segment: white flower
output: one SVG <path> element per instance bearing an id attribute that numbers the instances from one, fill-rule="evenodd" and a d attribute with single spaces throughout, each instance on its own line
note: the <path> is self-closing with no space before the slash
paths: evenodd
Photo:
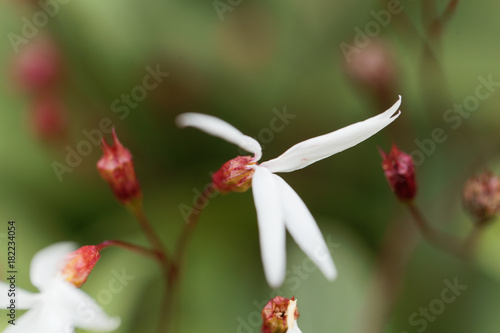
<path id="1" fill-rule="evenodd" d="M 349 148 L 367 139 L 388 125 L 398 117 L 400 113 L 398 109 L 401 103 L 401 95 L 398 101 L 388 110 L 374 117 L 348 126 L 333 132 L 301 142 L 293 146 L 277 158 L 255 165 L 262 155 L 261 146 L 256 140 L 243 134 L 227 122 L 212 116 L 195 113 L 187 113 L 179 115 L 176 120 L 178 127 L 194 127 L 232 143 L 254 154 L 251 164 L 246 165 L 247 170 L 254 169 L 252 180 L 253 195 L 258 219 L 261 253 L 264 269 L 268 283 L 275 288 L 279 287 L 283 282 L 286 270 L 285 227 L 304 252 L 320 269 L 329 280 L 335 279 L 337 273 L 328 249 L 320 231 L 314 219 L 305 204 L 291 187 L 280 177 L 274 174 L 278 172 L 289 172 L 301 169 L 313 163 Z M 248 174 L 234 178 L 238 181 L 249 179 Z"/>
<path id="2" fill-rule="evenodd" d="M 98 331 L 110 331 L 116 329 L 120 324 L 119 318 L 110 318 L 93 299 L 72 284 L 64 280 L 59 273 L 65 256 L 75 249 L 72 243 L 63 242 L 52 245 L 38 252 L 31 261 L 30 274 L 31 282 L 40 292 L 36 294 L 15 287 L 15 310 L 28 309 L 30 310 L 15 320 L 15 325 L 9 325 L 2 333 L 71 333 L 75 331 L 75 327 Z M 8 308 L 11 303 L 11 299 L 8 295 L 10 283 L 0 282 L 0 306 L 4 309 Z M 25 274 L 22 270 L 15 275 Z"/>

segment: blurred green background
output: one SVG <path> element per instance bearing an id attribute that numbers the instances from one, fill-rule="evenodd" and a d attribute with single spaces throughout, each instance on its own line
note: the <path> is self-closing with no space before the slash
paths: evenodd
<path id="1" fill-rule="evenodd" d="M 251 193 L 219 195 L 209 201 L 189 248 L 179 316 L 179 332 L 260 332 L 260 312 L 265 302 L 277 293 L 298 298 L 299 324 L 303 332 L 368 332 L 367 314 L 380 311 L 369 291 L 377 256 L 390 225 L 400 225 L 412 235 L 416 232 L 404 207 L 392 196 L 382 173 L 377 145 L 387 151 L 394 141 L 406 152 L 423 151 L 416 141 L 428 143 L 428 151 L 417 168 L 419 203 L 433 226 L 463 238 L 472 227 L 460 204 L 462 184 L 472 173 L 486 167 L 499 171 L 498 154 L 500 93 L 495 86 L 473 111 L 452 122 L 443 118 L 447 111 L 476 93 L 480 77 L 500 81 L 499 3 L 490 1 L 460 2 L 439 38 L 430 40 L 427 27 L 435 25 L 433 4 L 438 15 L 446 11 L 447 1 L 401 1 L 401 10 L 382 25 L 374 18 L 389 7 L 385 2 L 332 0 L 290 1 L 162 1 L 74 0 L 58 5 L 57 13 L 16 49 L 11 42 L 13 34 L 23 36 L 23 26 L 43 9 L 36 1 L 1 1 L 0 6 L 0 82 L 0 210 L 3 223 L 1 253 L 6 251 L 5 235 L 9 218 L 17 220 L 18 287 L 35 291 L 29 280 L 29 263 L 34 253 L 53 242 L 71 240 L 83 245 L 96 244 L 109 238 L 148 244 L 133 218 L 119 205 L 94 168 L 102 150 L 93 144 L 91 152 L 59 180 L 53 168 L 53 162 L 66 164 L 67 149 L 87 140 L 82 131 L 98 130 L 101 119 L 110 118 L 122 143 L 131 150 L 144 195 L 146 213 L 171 250 L 184 223 L 179 204 L 192 205 L 193 196 L 210 182 L 210 173 L 241 152 L 231 144 L 192 129 L 178 130 L 173 121 L 182 112 L 194 111 L 214 115 L 230 122 L 246 134 L 257 137 L 264 147 L 264 160 L 274 158 L 295 143 L 373 116 L 389 107 L 402 94 L 402 116 L 389 127 L 362 144 L 302 170 L 282 175 L 308 205 L 329 244 L 340 276 L 335 282 L 328 282 L 289 237 L 287 281 L 279 291 L 270 290 L 265 280 L 260 258 L 257 223 Z M 401 291 L 384 332 L 498 332 L 500 300 L 500 225 L 495 222 L 488 229 L 471 264 L 462 262 L 420 240 L 410 255 Z M 161 281 L 157 264 L 119 249 L 108 249 L 82 289 L 100 301 L 107 313 L 120 316 L 123 322 L 117 332 L 154 332 L 159 312 Z M 49 40 L 60 57 L 57 68 L 61 73 L 45 92 L 61 104 L 62 134 L 37 130 L 36 101 L 39 93 L 24 89 L 19 81 L 19 58 L 40 40 Z M 457 279 L 468 288 L 422 329 L 408 321 L 412 314 L 439 298 L 447 280 Z M 126 111 L 115 112 L 112 103 L 142 84 L 148 67 L 170 73 L 145 98 Z M 359 50 L 367 59 L 348 64 L 340 47 L 344 42 L 355 46 L 356 28 L 362 30 L 379 27 Z M 124 271 L 134 277 L 119 293 L 100 299 L 115 273 Z M 285 110 L 295 117 L 279 131 L 268 131 L 274 118 Z M 435 128 L 441 128 L 447 136 L 443 143 L 429 143 Z M 6 269 L 5 255 L 0 260 L 2 272 Z"/>

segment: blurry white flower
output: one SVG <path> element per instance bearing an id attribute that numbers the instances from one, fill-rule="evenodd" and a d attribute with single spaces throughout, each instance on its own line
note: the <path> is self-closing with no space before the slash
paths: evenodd
<path id="1" fill-rule="evenodd" d="M 179 115 L 176 120 L 178 127 L 194 127 L 232 143 L 254 154 L 253 158 L 246 156 L 240 156 L 227 162 L 213 176 L 213 186 L 222 193 L 233 191 L 242 192 L 248 189 L 251 184 L 258 218 L 261 254 L 267 281 L 272 287 L 277 288 L 283 283 L 286 270 L 285 228 L 289 231 L 293 238 L 305 253 L 320 269 L 329 280 L 335 279 L 337 273 L 327 246 L 313 217 L 304 203 L 292 188 L 281 178 L 273 173 L 295 171 L 353 146 L 367 139 L 388 125 L 399 116 L 400 99 L 388 110 L 374 117 L 348 126 L 333 132 L 298 143 L 276 158 L 257 165 L 262 155 L 261 145 L 254 139 L 245 135 L 228 123 L 213 116 L 195 113 L 187 113 Z"/>
<path id="2" fill-rule="evenodd" d="M 52 245 L 38 252 L 31 261 L 30 274 L 31 282 L 40 292 L 36 294 L 21 289 L 16 286 L 15 291 L 15 297 L 8 296 L 10 283 L 0 282 L 0 305 L 4 310 L 11 305 L 11 299 L 15 299 L 16 310 L 27 309 L 30 310 L 15 320 L 15 325 L 9 325 L 2 333 L 73 333 L 76 327 L 89 330 L 100 331 L 108 331 L 115 330 L 120 324 L 119 318 L 112 318 L 107 315 L 94 300 L 81 290 L 66 280 L 60 271 L 67 255 L 75 249 L 74 244 L 64 242 Z"/>

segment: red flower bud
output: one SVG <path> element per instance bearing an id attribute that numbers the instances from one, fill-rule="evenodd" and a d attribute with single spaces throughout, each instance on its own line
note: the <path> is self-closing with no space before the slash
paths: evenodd
<path id="1" fill-rule="evenodd" d="M 222 193 L 235 192 L 246 192 L 251 186 L 251 181 L 255 170 L 250 166 L 256 164 L 251 156 L 239 156 L 227 162 L 216 172 L 212 176 L 213 185 L 215 189 Z"/>
<path id="2" fill-rule="evenodd" d="M 65 260 L 63 270 L 62 268 L 61 274 L 64 279 L 73 284 L 77 287 L 81 287 L 86 281 L 88 276 L 92 270 L 99 259 L 100 255 L 96 247 L 97 246 L 83 246 L 77 250 L 68 254 Z"/>
<path id="3" fill-rule="evenodd" d="M 474 176 L 467 180 L 463 190 L 463 204 L 466 211 L 475 218 L 478 223 L 484 223 L 494 218 L 500 211 L 500 178 L 492 173 L 491 171 L 486 171 L 482 173 Z"/>
<path id="4" fill-rule="evenodd" d="M 386 153 L 380 149 L 378 149 L 383 159 L 382 162 L 382 166 L 386 178 L 392 190 L 401 201 L 412 201 L 416 194 L 417 188 L 414 171 L 414 164 L 411 156 L 399 150 L 395 144 L 394 144 L 389 154 Z"/>
<path id="5" fill-rule="evenodd" d="M 108 146 L 103 138 L 102 145 L 104 156 L 97 162 L 97 168 L 102 178 L 107 181 L 115 195 L 116 198 L 123 204 L 128 204 L 141 198 L 141 191 L 140 186 L 137 180 L 132 160 L 132 156 L 128 149 L 124 148 L 118 139 L 113 128 L 113 134 L 114 146 Z"/>
<path id="6" fill-rule="evenodd" d="M 45 89 L 58 81 L 62 73 L 62 65 L 61 56 L 58 48 L 53 41 L 46 37 L 40 37 L 24 47 L 15 62 L 14 67 L 14 74 L 15 78 L 21 87 L 25 90 L 33 92 L 37 92 Z"/>
<path id="7" fill-rule="evenodd" d="M 279 296 L 277 296 L 269 301 L 264 308 L 262 312 L 263 324 L 261 332 L 264 333 L 284 333 L 295 324 L 296 326 L 296 321 L 299 315 L 294 298 L 289 299 Z"/>

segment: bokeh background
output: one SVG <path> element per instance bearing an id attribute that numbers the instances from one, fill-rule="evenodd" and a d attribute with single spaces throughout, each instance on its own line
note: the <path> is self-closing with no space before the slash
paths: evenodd
<path id="1" fill-rule="evenodd" d="M 298 299 L 302 332 L 498 332 L 500 300 L 500 224 L 494 221 L 483 236 L 471 263 L 463 262 L 419 240 L 407 210 L 392 195 L 383 176 L 377 146 L 388 151 L 393 142 L 420 160 L 417 170 L 419 189 L 417 201 L 433 226 L 463 239 L 473 225 L 461 207 L 461 190 L 466 178 L 485 167 L 500 171 L 498 160 L 500 91 L 498 84 L 480 90 L 490 95 L 461 115 L 452 111 L 454 105 L 473 101 L 481 79 L 500 82 L 499 3 L 490 1 L 458 2 L 453 12 L 446 1 L 417 0 L 396 2 L 327 0 L 297 1 L 163 1 L 73 0 L 58 4 L 56 13 L 45 22 L 41 15 L 34 32 L 25 27 L 44 8 L 35 1 L 5 0 L 0 3 L 0 152 L 1 272 L 5 271 L 7 220 L 17 220 L 18 287 L 35 291 L 29 280 L 29 263 L 34 253 L 53 242 L 69 240 L 85 245 L 115 238 L 147 245 L 134 219 L 118 203 L 94 167 L 102 152 L 97 144 L 69 171 L 56 176 L 54 161 L 66 165 L 67 152 L 88 140 L 83 132 L 99 129 L 101 119 L 110 118 L 123 144 L 131 150 L 144 195 L 146 214 L 171 250 L 184 223 L 180 207 L 193 205 L 193 196 L 210 182 L 210 175 L 226 161 L 242 153 L 232 145 L 192 129 L 179 130 L 173 120 L 182 112 L 195 111 L 219 116 L 260 141 L 264 147 L 264 160 L 277 156 L 293 144 L 367 118 L 385 110 L 403 95 L 402 116 L 385 130 L 360 145 L 311 166 L 283 176 L 309 206 L 330 246 L 340 277 L 334 282 L 328 282 L 289 237 L 287 281 L 279 291 L 270 290 L 265 280 L 260 257 L 256 217 L 251 193 L 219 195 L 209 201 L 189 248 L 178 316 L 178 332 L 259 332 L 261 307 L 276 293 Z M 154 262 L 119 249 L 107 249 L 83 289 L 102 304 L 107 313 L 120 316 L 123 322 L 117 332 L 152 332 L 157 324 L 161 290 L 160 271 Z M 386 235 L 396 228 L 407 237 L 386 252 L 407 257 L 401 280 L 401 290 L 385 328 L 379 331 L 375 322 L 389 295 L 370 292 L 380 249 L 387 248 Z M 468 288 L 424 325 L 411 324 L 410 316 L 440 298 L 447 281 L 457 280 Z M 170 73 L 144 98 L 123 110 L 122 94 L 130 94 L 148 74 L 147 67 Z M 110 292 L 109 282 L 122 271 L 131 276 L 120 292 Z M 271 124 L 286 111 L 290 116 L 279 130 L 272 130 Z M 341 46 L 348 44 L 358 49 L 347 58 Z M 439 142 L 430 141 L 436 129 L 442 129 Z M 393 5 L 399 12 L 383 16 Z M 14 34 L 25 39 L 13 45 Z M 3 315 L 0 327 L 7 323 Z"/>

